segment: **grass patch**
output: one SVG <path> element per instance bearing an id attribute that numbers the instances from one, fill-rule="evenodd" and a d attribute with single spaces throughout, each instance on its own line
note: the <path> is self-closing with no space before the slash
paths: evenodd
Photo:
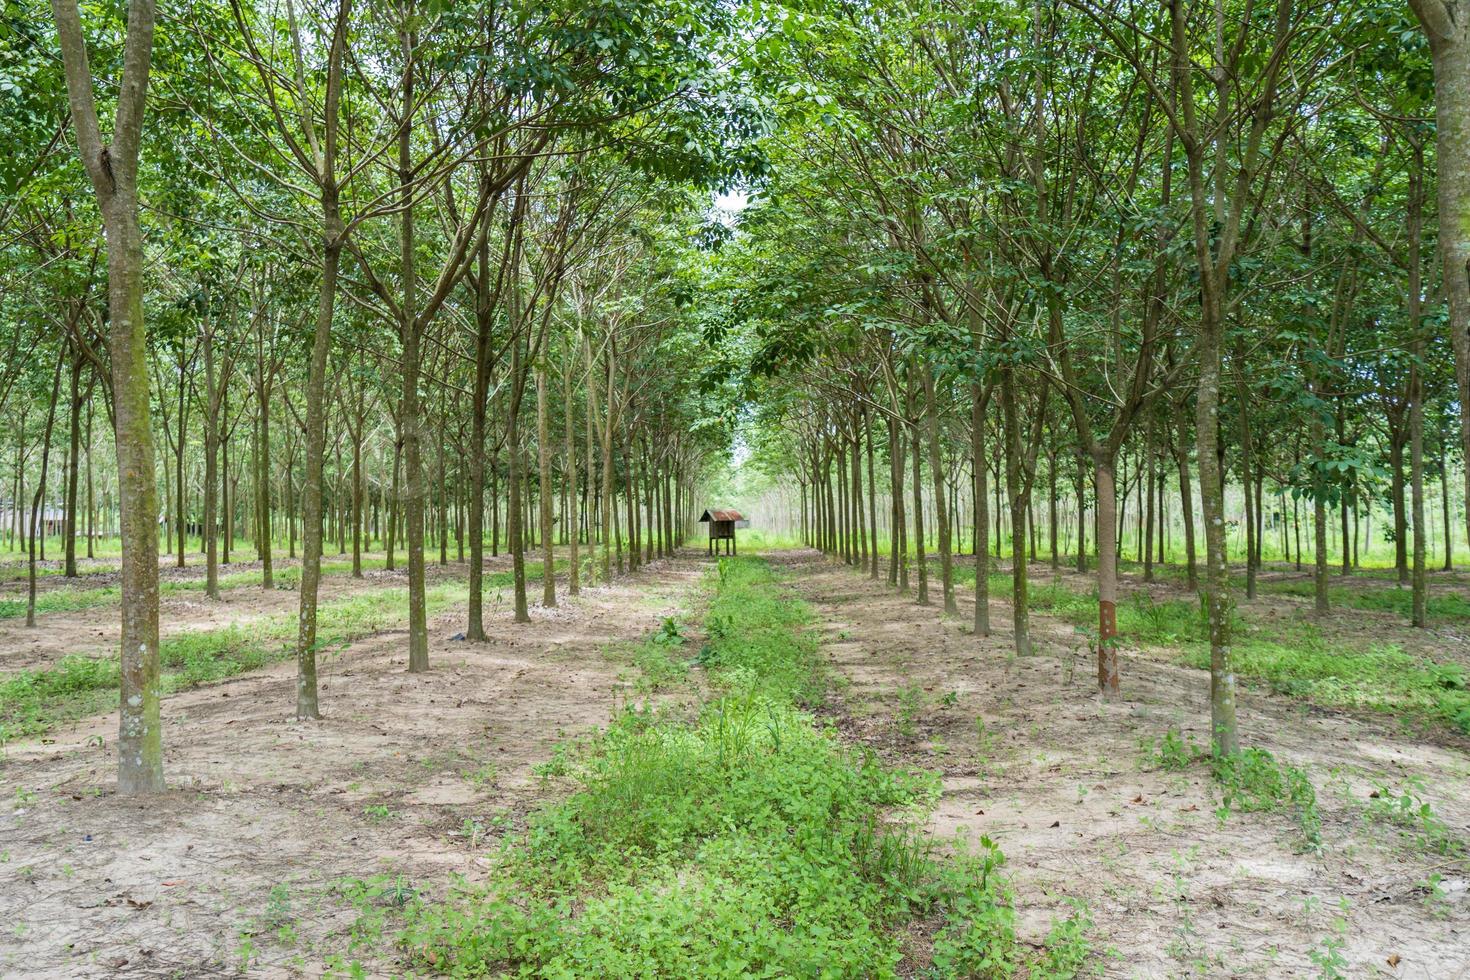
<path id="1" fill-rule="evenodd" d="M 1238 676 L 1265 683 L 1274 691 L 1328 707 L 1370 710 L 1439 725 L 1470 735 L 1470 676 L 1459 664 L 1434 662 L 1390 644 L 1351 645 L 1326 639 L 1314 621 L 1293 618 L 1253 619 L 1238 609 L 1232 610 L 1232 664 Z M 1139 590 L 1117 605 L 1118 625 L 1123 643 L 1170 653 L 1194 668 L 1209 669 L 1208 633 L 1201 604 L 1193 599 L 1157 599 Z M 1084 634 L 1093 631 L 1097 612 L 1097 593 L 1074 590 L 1060 582 L 1033 582 L 1030 591 L 1032 609 L 1066 620 Z M 1385 596 L 1396 595 L 1408 602 L 1408 591 L 1375 589 L 1360 592 L 1367 602 L 1381 602 Z M 991 594 L 1006 596 L 1011 590 L 1009 574 L 990 575 Z M 1447 611 L 1467 602 L 1461 596 L 1440 596 Z M 956 579 L 974 584 L 973 569 L 956 569 Z M 1302 583 L 1281 583 L 1294 588 Z"/>
<path id="2" fill-rule="evenodd" d="M 118 703 L 119 671 L 117 658 L 68 655 L 48 669 L 20 671 L 0 684 L 0 744 L 18 738 L 42 735 L 58 724 L 110 710 Z M 247 672 L 293 656 L 298 619 L 294 611 L 245 626 L 232 625 L 212 630 L 191 632 L 166 639 L 160 645 L 161 689 L 165 694 Z M 318 609 L 318 655 L 406 620 L 407 589 L 387 589 L 322 603 Z M 450 582 L 425 591 L 430 616 L 466 596 L 465 586 Z"/>
<path id="3" fill-rule="evenodd" d="M 1431 721 L 1470 735 L 1470 695 L 1464 670 L 1458 664 L 1436 663 L 1410 654 L 1395 646 L 1378 644 L 1357 648 L 1328 644 L 1310 624 L 1302 624 L 1281 639 L 1259 628 L 1237 638 L 1232 661 L 1238 674 L 1263 681 L 1276 692 L 1329 706 L 1369 710 Z M 1205 670 L 1209 662 L 1208 648 L 1189 647 L 1183 657 L 1191 665 Z"/>
<path id="4" fill-rule="evenodd" d="M 91 588 L 69 587 L 38 592 L 36 607 L 38 615 L 47 613 L 79 611 L 117 604 L 120 600 L 120 588 L 114 585 Z M 202 577 L 174 579 L 161 577 L 159 588 L 162 595 L 167 595 L 206 591 L 207 581 Z M 222 573 L 218 579 L 220 590 L 259 586 L 262 573 L 258 570 Z M 292 590 L 299 588 L 301 573 L 299 564 L 273 570 L 273 588 Z M 24 617 L 28 601 L 22 599 L 0 599 L 0 619 Z M 350 573 L 351 561 L 323 561 L 321 567 L 323 576 Z M 362 564 L 365 570 L 382 569 L 386 563 L 383 558 L 365 559 Z M 85 581 L 86 575 L 81 575 L 78 580 Z"/>
<path id="5" fill-rule="evenodd" d="M 525 834 L 500 845 L 488 884 L 458 887 L 442 903 L 411 898 L 393 911 L 397 939 L 419 967 L 462 975 L 489 973 L 529 976 L 893 976 L 903 958 L 903 934 L 917 918 L 933 916 L 940 924 L 932 943 L 934 968 L 940 976 L 1006 975 L 1035 959 L 1017 943 L 998 850 L 988 839 L 946 858 L 921 830 L 939 790 L 935 777 L 885 768 L 870 752 L 853 751 L 809 712 L 823 695 L 822 664 L 808 606 L 786 595 L 766 562 L 741 558 L 721 561 L 699 658 L 715 693 L 692 721 L 648 708 L 625 708 L 606 730 L 579 746 L 562 749 L 542 772 L 571 780 L 571 795 L 534 815 Z M 1070 977 L 1087 958 L 1085 928 L 1057 929 L 1058 946 L 1037 962 Z M 378 882 L 357 882 L 346 889 L 369 925 L 358 934 L 370 942 L 387 926 Z M 680 649 L 679 629 L 666 621 L 643 648 Z"/>
<path id="6" fill-rule="evenodd" d="M 1351 588 L 1341 585 L 1329 585 L 1328 590 L 1329 603 L 1332 607 L 1376 612 L 1389 613 L 1406 620 L 1412 615 L 1412 590 L 1398 587 Z M 1458 592 L 1431 590 L 1426 598 L 1428 616 L 1445 619 L 1470 619 L 1470 600 Z M 1258 582 L 1258 589 L 1265 593 L 1311 598 L 1316 594 L 1312 580 L 1299 580 Z"/>
<path id="7" fill-rule="evenodd" d="M 117 704 L 119 680 L 116 658 L 67 655 L 50 668 L 20 671 L 0 683 L 0 746 L 14 739 L 44 734 L 58 724 L 110 710 Z M 165 694 L 251 671 L 294 656 L 298 625 L 298 614 L 291 612 L 260 620 L 247 626 L 234 625 L 186 633 L 162 640 L 160 647 L 161 689 Z M 407 588 L 379 589 L 320 603 L 317 614 L 318 654 L 329 653 L 359 639 L 407 621 Z M 468 598 L 467 586 L 455 581 L 426 587 L 426 607 L 429 616 Z M 488 592 L 512 585 L 514 575 L 508 571 L 485 575 L 483 588 Z M 527 567 L 527 583 L 541 581 L 540 564 Z M 258 573 L 245 573 L 258 582 Z"/>
<path id="8" fill-rule="evenodd" d="M 121 593 L 116 585 L 89 589 L 65 588 L 38 592 L 36 599 L 36 611 L 38 616 L 46 613 L 80 611 L 118 603 Z M 26 598 L 0 600 L 0 619 L 18 618 L 26 616 L 28 602 Z"/>
<path id="9" fill-rule="evenodd" d="M 1279 761 L 1267 750 L 1248 748 L 1232 755 L 1215 757 L 1212 761 L 1215 779 L 1221 794 L 1217 815 L 1222 822 L 1233 812 L 1286 811 L 1296 820 L 1304 848 L 1315 851 L 1321 847 L 1321 820 L 1314 786 L 1302 769 Z"/>

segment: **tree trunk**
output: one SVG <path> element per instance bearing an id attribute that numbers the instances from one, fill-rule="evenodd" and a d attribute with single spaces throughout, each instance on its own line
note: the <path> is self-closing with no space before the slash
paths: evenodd
<path id="1" fill-rule="evenodd" d="M 217 418 L 220 400 L 217 386 L 223 380 L 216 377 L 213 339 L 214 327 L 212 323 L 202 334 L 202 351 L 205 369 L 205 398 L 206 408 L 204 421 L 205 469 L 203 492 L 203 532 L 206 556 L 206 595 L 213 599 L 219 599 L 218 538 L 217 530 L 218 488 L 218 427 Z"/>
<path id="2" fill-rule="evenodd" d="M 1220 388 L 1220 336 L 1223 331 L 1218 309 L 1210 309 L 1207 302 L 1199 332 L 1197 355 L 1200 366 L 1196 411 L 1196 439 L 1206 543 L 1205 599 L 1211 650 L 1211 727 L 1215 751 L 1220 755 L 1234 755 L 1239 749 L 1235 707 L 1236 682 L 1231 663 L 1230 610 L 1223 481 L 1219 460 L 1218 415 Z"/>
<path id="3" fill-rule="evenodd" d="M 1115 528 L 1117 517 L 1115 481 L 1112 462 L 1101 449 L 1094 465 L 1097 523 L 1099 604 L 1098 637 L 1096 650 L 1099 688 L 1105 695 L 1119 692 L 1120 676 L 1117 653 L 1117 562 Z"/>
<path id="4" fill-rule="evenodd" d="M 76 0 L 51 0 L 64 65 L 76 145 L 96 193 L 104 224 L 108 274 L 109 338 L 118 475 L 121 551 L 121 639 L 119 751 L 119 792 L 125 796 L 164 790 L 158 681 L 158 516 L 143 309 L 143 247 L 138 220 L 137 163 L 156 12 L 152 0 L 133 0 L 128 4 L 121 84 L 111 146 L 102 143 L 85 43 Z"/>
<path id="5" fill-rule="evenodd" d="M 421 442 L 423 429 L 418 389 L 420 369 L 420 323 L 417 312 L 413 192 L 412 188 L 411 125 L 403 124 L 398 141 L 398 173 L 401 189 L 400 280 L 402 321 L 400 325 L 402 388 L 400 420 L 403 446 L 404 482 L 403 508 L 408 556 L 408 672 L 415 673 L 429 670 L 426 612 L 424 534 L 425 489 L 423 479 Z M 405 65 L 402 88 L 402 111 L 406 120 L 414 111 L 414 62 L 417 37 L 413 31 L 402 31 L 400 38 Z"/>
<path id="6" fill-rule="evenodd" d="M 539 493 L 543 578 L 543 605 L 549 608 L 557 606 L 554 569 L 553 537 L 551 530 L 553 518 L 548 396 L 544 369 L 537 367 L 536 372 L 537 428 L 539 474 Z"/>
<path id="7" fill-rule="evenodd" d="M 914 423 L 909 441 L 913 508 L 913 519 L 915 554 L 915 566 L 917 574 L 917 603 L 921 605 L 929 605 L 928 588 L 928 576 L 921 478 L 921 437 L 918 424 Z"/>
<path id="8" fill-rule="evenodd" d="M 988 575 L 989 571 L 989 527 L 985 429 L 985 412 L 989 392 L 978 382 L 971 382 L 971 447 L 973 466 L 974 521 L 975 532 L 974 559 L 975 585 L 973 629 L 977 636 L 990 636 Z"/>
<path id="9" fill-rule="evenodd" d="M 931 474 L 934 486 L 938 543 L 941 567 L 941 578 L 944 612 L 957 614 L 958 610 L 954 590 L 950 527 L 951 516 L 948 512 L 948 494 L 941 454 L 937 401 L 935 395 L 932 369 L 927 364 L 924 369 L 923 379 Z"/>
<path id="10" fill-rule="evenodd" d="M 508 544 L 512 558 L 514 601 L 514 618 L 516 623 L 529 623 L 530 619 L 526 590 L 525 567 L 523 492 L 523 463 L 519 421 L 520 395 L 519 389 L 523 382 L 521 346 L 518 339 L 513 339 L 512 388 L 507 419 L 507 448 L 509 456 L 509 501 L 507 511 Z"/>
<path id="11" fill-rule="evenodd" d="M 1409 0 L 1429 39 L 1435 80 L 1438 234 L 1449 313 L 1448 329 L 1454 358 L 1458 395 L 1462 458 L 1466 460 L 1464 479 L 1465 517 L 1470 535 L 1470 409 L 1470 324 L 1470 18 L 1446 0 Z"/>
<path id="12" fill-rule="evenodd" d="M 1010 507 L 1011 531 L 1013 627 L 1015 649 L 1018 656 L 1031 656 L 1032 648 L 1029 627 L 1028 570 L 1024 551 L 1027 496 L 1023 487 L 1022 454 L 1018 398 L 1013 371 L 1008 367 L 1001 372 L 1003 422 L 1005 443 L 1006 489 Z"/>
<path id="13" fill-rule="evenodd" d="M 68 579 L 77 577 L 76 554 L 76 539 L 79 527 L 78 516 L 78 491 L 80 460 L 81 424 L 81 404 L 80 379 L 82 364 L 81 351 L 73 355 L 69 393 L 69 451 L 66 470 L 67 483 L 64 522 L 64 574 Z"/>
<path id="14" fill-rule="evenodd" d="M 27 566 L 28 580 L 26 626 L 32 628 L 36 626 L 36 604 L 37 592 L 36 545 L 38 536 L 44 539 L 46 532 L 46 494 L 49 460 L 56 412 L 60 391 L 61 368 L 65 359 L 66 346 L 62 345 L 57 357 L 47 415 L 41 446 L 41 461 L 39 477 L 31 507 L 29 537 L 30 541 Z"/>
<path id="15" fill-rule="evenodd" d="M 1412 522 L 1412 574 L 1411 625 L 1423 629 L 1427 624 L 1426 526 L 1424 475 L 1424 388 L 1421 367 L 1424 354 L 1422 312 L 1422 276 L 1420 248 L 1423 221 L 1422 206 L 1423 150 L 1416 142 L 1411 166 L 1408 208 L 1408 287 L 1407 306 L 1411 356 L 1408 383 L 1408 409 Z M 1325 584 L 1325 556 L 1318 562 L 1323 566 L 1319 573 Z M 1462 416 L 1467 410 L 1466 403 L 1461 403 Z M 1464 228 L 1470 232 L 1470 221 Z M 1461 271 L 1470 276 L 1468 268 Z M 1470 151 L 1469 141 L 1464 150 Z"/>

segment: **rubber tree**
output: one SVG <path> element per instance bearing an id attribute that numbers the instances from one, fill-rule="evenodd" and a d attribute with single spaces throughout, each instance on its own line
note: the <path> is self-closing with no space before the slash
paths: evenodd
<path id="1" fill-rule="evenodd" d="M 1410 6 L 1429 39 L 1434 75 L 1435 95 L 1438 233 L 1444 288 L 1449 304 L 1449 331 L 1458 389 L 1461 447 L 1465 460 L 1470 460 L 1470 353 L 1470 13 L 1462 4 L 1447 0 L 1410 0 Z M 1470 464 L 1464 468 L 1467 531 L 1470 531 Z"/>
<path id="2" fill-rule="evenodd" d="M 119 792 L 128 795 L 160 792 L 164 789 L 159 694 L 159 612 L 157 502 L 143 304 L 143 239 L 138 217 L 138 165 L 156 18 L 154 0 L 129 0 L 121 75 L 110 143 L 103 140 L 94 93 L 91 68 L 76 0 L 51 0 L 63 60 L 76 146 L 96 196 L 106 236 L 110 357 L 119 488 L 121 554 L 121 636 L 119 752 Z"/>

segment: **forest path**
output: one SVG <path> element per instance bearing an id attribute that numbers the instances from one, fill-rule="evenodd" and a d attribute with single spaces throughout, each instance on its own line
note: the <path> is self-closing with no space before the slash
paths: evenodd
<path id="1" fill-rule="evenodd" d="M 1369 797 L 1377 785 L 1411 791 L 1431 803 L 1436 820 L 1463 843 L 1470 835 L 1470 759 L 1457 749 L 1418 743 L 1368 720 L 1310 709 L 1288 699 L 1248 690 L 1240 698 L 1241 739 L 1307 771 L 1317 791 L 1324 847 L 1319 855 L 1303 851 L 1297 825 L 1287 813 L 1233 813 L 1221 824 L 1215 785 L 1203 760 L 1174 771 L 1144 768 L 1139 740 L 1161 738 L 1170 728 L 1208 744 L 1208 674 L 1123 652 L 1123 696 L 1108 702 L 1097 697 L 1087 641 L 1067 624 L 1033 613 L 1034 657 L 1014 658 L 1008 601 L 992 601 L 993 636 L 979 639 L 968 632 L 974 604 L 961 593 L 959 618 L 949 617 L 812 551 L 768 556 L 793 573 L 790 588 L 818 612 L 826 656 L 842 679 L 835 700 L 839 726 L 852 740 L 872 746 L 892 763 L 942 772 L 943 794 L 929 829 L 938 837 L 987 835 L 1000 844 L 1016 889 L 1023 938 L 1035 941 L 1071 911 L 1068 898 L 1084 900 L 1096 924 L 1095 947 L 1115 952 L 1101 962 L 1107 976 L 1235 976 L 1328 975 L 1313 957 L 1329 956 L 1342 935 L 1340 975 L 1447 978 L 1470 972 L 1470 902 L 1464 864 L 1415 843 L 1423 825 L 1406 834 L 1383 818 L 1388 799 Z M 1425 883 L 1437 873 L 1443 897 L 1434 897 Z"/>
<path id="2" fill-rule="evenodd" d="M 344 952 L 355 913 L 330 891 L 334 881 L 389 875 L 428 893 L 442 893 L 454 873 L 475 877 L 490 840 L 518 826 L 546 789 L 532 771 L 566 737 L 601 726 L 631 693 L 608 644 L 642 638 L 695 600 L 706 563 L 682 560 L 654 564 L 552 609 L 532 608 L 532 624 L 513 624 L 508 603 L 487 596 L 488 644 L 453 640 L 465 624 L 462 604 L 431 620 L 430 672 L 408 675 L 404 632 L 386 630 L 325 658 L 320 667 L 323 722 L 295 722 L 293 661 L 173 695 L 164 700 L 166 796 L 124 799 L 114 793 L 116 712 L 55 731 L 54 743 L 13 744 L 0 761 L 0 922 L 0 975 L 14 976 L 225 975 L 249 958 L 252 976 L 292 976 L 319 971 L 327 954 Z M 366 951 L 351 953 L 374 969 L 395 970 Z"/>

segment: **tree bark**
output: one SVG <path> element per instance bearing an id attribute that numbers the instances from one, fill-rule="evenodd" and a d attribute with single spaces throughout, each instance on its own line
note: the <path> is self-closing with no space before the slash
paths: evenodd
<path id="1" fill-rule="evenodd" d="M 990 636 L 988 575 L 989 571 L 989 526 L 985 428 L 985 413 L 990 391 L 978 382 L 971 382 L 971 446 L 973 466 L 974 522 L 975 529 L 974 560 L 975 585 L 973 629 L 977 636 Z"/>
<path id="2" fill-rule="evenodd" d="M 1435 81 L 1438 234 L 1444 286 L 1448 298 L 1450 342 L 1454 357 L 1458 396 L 1462 458 L 1470 462 L 1470 381 L 1470 16 L 1446 0 L 1409 0 L 1429 40 Z M 1466 463 L 1464 489 L 1466 528 L 1470 535 L 1470 463 Z"/>
<path id="3" fill-rule="evenodd" d="M 938 543 L 941 568 L 941 581 L 944 612 L 954 614 L 958 613 L 953 580 L 953 565 L 950 529 L 951 516 L 948 512 L 948 495 L 941 453 L 938 411 L 932 368 L 925 364 L 923 379 L 931 474 L 934 486 Z"/>
<path id="4" fill-rule="evenodd" d="M 118 474 L 121 548 L 121 643 L 119 751 L 119 792 L 126 796 L 164 790 L 158 680 L 158 516 L 143 307 L 143 249 L 138 217 L 137 174 L 138 152 L 152 51 L 156 7 L 151 0 L 132 0 L 128 5 L 121 82 L 111 145 L 103 145 L 95 107 L 90 69 L 76 0 L 51 0 L 62 55 L 77 147 L 96 194 L 105 229 L 108 273 L 109 337 Z"/>
<path id="5" fill-rule="evenodd" d="M 548 395 L 544 368 L 537 366 L 535 374 L 537 405 L 537 438 L 538 442 L 540 537 L 542 553 L 543 605 L 549 608 L 557 606 L 554 570 L 553 536 L 551 530 L 553 517 Z"/>

